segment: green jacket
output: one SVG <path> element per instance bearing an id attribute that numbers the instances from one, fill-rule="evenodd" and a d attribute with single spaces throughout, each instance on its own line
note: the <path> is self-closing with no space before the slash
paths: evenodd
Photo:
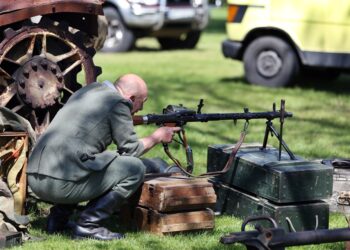
<path id="1" fill-rule="evenodd" d="M 123 99 L 116 89 L 106 82 L 102 83 L 93 83 L 82 88 L 73 94 L 65 105 L 57 114 L 49 126 L 46 132 L 40 137 L 33 150 L 29 158 L 27 170 L 27 174 L 40 174 L 64 180 L 75 181 L 82 179 L 95 171 L 99 171 L 105 168 L 120 154 L 135 156 L 139 156 L 143 151 L 143 145 L 138 139 L 134 131 L 131 113 L 132 105 L 128 100 Z M 107 146 L 113 142 L 117 144 L 118 152 L 106 151 Z"/>

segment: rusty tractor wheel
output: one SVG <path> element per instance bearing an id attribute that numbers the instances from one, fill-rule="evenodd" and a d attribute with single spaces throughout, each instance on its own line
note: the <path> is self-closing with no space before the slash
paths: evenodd
<path id="1" fill-rule="evenodd" d="M 92 58 L 95 53 L 95 49 L 84 46 L 84 41 L 88 38 L 83 32 L 70 33 L 68 25 L 55 23 L 48 19 L 43 18 L 38 24 L 29 23 L 16 31 L 8 27 L 4 32 L 4 39 L 0 44 L 0 105 L 8 108 L 29 120 L 38 135 L 45 131 L 51 120 L 72 94 L 83 85 L 91 83 L 95 81 L 100 69 L 94 65 Z"/>

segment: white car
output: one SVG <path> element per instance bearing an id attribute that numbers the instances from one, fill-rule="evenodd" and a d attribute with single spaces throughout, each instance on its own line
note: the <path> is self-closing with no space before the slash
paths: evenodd
<path id="1" fill-rule="evenodd" d="M 207 0 L 106 0 L 103 7 L 105 15 L 108 21 L 108 36 L 104 44 L 102 51 L 109 52 L 121 52 L 130 50 L 134 45 L 137 38 L 144 37 L 156 37 L 163 49 L 190 49 L 194 48 L 199 40 L 202 30 L 207 26 L 209 17 L 209 9 Z"/>

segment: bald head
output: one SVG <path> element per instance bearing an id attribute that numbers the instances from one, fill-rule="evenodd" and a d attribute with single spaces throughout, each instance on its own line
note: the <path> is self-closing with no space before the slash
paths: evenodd
<path id="1" fill-rule="evenodd" d="M 128 74 L 121 76 L 115 83 L 116 88 L 120 90 L 122 90 L 121 91 L 123 95 L 128 95 L 127 98 L 130 98 L 130 96 L 142 96 L 147 97 L 147 86 L 145 82 L 142 78 L 135 74 Z"/>
<path id="2" fill-rule="evenodd" d="M 148 92 L 147 86 L 145 82 L 142 78 L 135 74 L 127 74 L 122 76 L 115 82 L 115 86 L 123 97 L 132 101 L 134 106 L 132 112 L 134 113 L 142 109 L 143 103 L 147 100 Z"/>

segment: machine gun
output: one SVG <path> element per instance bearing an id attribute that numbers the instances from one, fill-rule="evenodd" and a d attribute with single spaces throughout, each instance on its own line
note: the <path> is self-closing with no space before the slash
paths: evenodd
<path id="1" fill-rule="evenodd" d="M 186 153 L 187 166 L 186 173 L 191 174 L 194 166 L 193 159 L 192 150 L 187 141 L 184 128 L 184 125 L 189 122 L 203 122 L 227 120 L 231 120 L 235 122 L 238 120 L 245 120 L 246 122 L 240 140 L 236 145 L 231 154 L 229 161 L 226 165 L 228 166 L 232 161 L 234 155 L 243 141 L 246 133 L 249 121 L 255 119 L 266 119 L 266 130 L 263 144 L 263 148 L 266 147 L 269 133 L 274 134 L 280 143 L 280 149 L 279 157 L 281 154 L 281 148 L 283 147 L 289 155 L 291 159 L 295 159 L 295 157 L 282 138 L 282 131 L 284 119 L 288 117 L 292 117 L 293 113 L 285 111 L 285 101 L 281 99 L 281 106 L 280 110 L 276 110 L 276 106 L 274 103 L 272 111 L 262 112 L 250 112 L 248 108 L 244 108 L 244 112 L 240 113 L 201 113 L 201 110 L 204 105 L 203 103 L 203 99 L 201 99 L 198 105 L 197 111 L 189 109 L 181 105 L 169 105 L 163 109 L 163 114 L 151 114 L 140 116 L 133 116 L 134 125 L 150 124 L 154 124 L 161 126 L 181 127 L 182 129 L 178 134 L 180 139 L 179 143 L 182 144 L 185 149 Z M 167 144 L 162 144 L 166 153 L 173 161 L 177 166 L 183 169 L 180 162 L 171 155 Z M 280 121 L 280 132 L 279 134 L 272 124 L 272 120 L 278 118 Z M 225 172 L 227 169 L 225 166 Z"/>
<path id="2" fill-rule="evenodd" d="M 249 108 L 244 108 L 244 113 L 210 113 L 202 114 L 200 109 L 204 106 L 203 99 L 201 99 L 197 111 L 189 109 L 181 105 L 169 105 L 163 109 L 163 114 L 150 114 L 142 116 L 133 116 L 134 125 L 147 124 L 155 124 L 159 126 L 177 126 L 182 127 L 188 122 L 206 122 L 210 121 L 231 120 L 235 121 L 240 120 L 265 119 L 270 121 L 276 118 L 280 118 L 283 113 L 285 117 L 292 117 L 292 113 L 284 110 L 278 112 L 275 108 L 273 111 L 263 112 L 249 112 Z"/>
<path id="3" fill-rule="evenodd" d="M 242 224 L 241 232 L 232 233 L 226 236 L 221 237 L 220 242 L 224 244 L 229 244 L 240 243 L 245 245 L 248 250 L 284 250 L 285 247 L 294 246 L 314 244 L 326 243 L 350 240 L 350 228 L 342 228 L 330 230 L 324 229 L 309 231 L 286 233 L 284 229 L 277 227 L 277 223 L 270 217 L 266 216 L 260 216 L 256 217 L 248 217 Z M 256 230 L 250 231 L 245 231 L 245 227 L 250 222 L 257 221 L 261 221 L 266 220 L 270 221 L 273 226 L 272 228 L 265 228 L 259 225 L 255 226 Z"/>

